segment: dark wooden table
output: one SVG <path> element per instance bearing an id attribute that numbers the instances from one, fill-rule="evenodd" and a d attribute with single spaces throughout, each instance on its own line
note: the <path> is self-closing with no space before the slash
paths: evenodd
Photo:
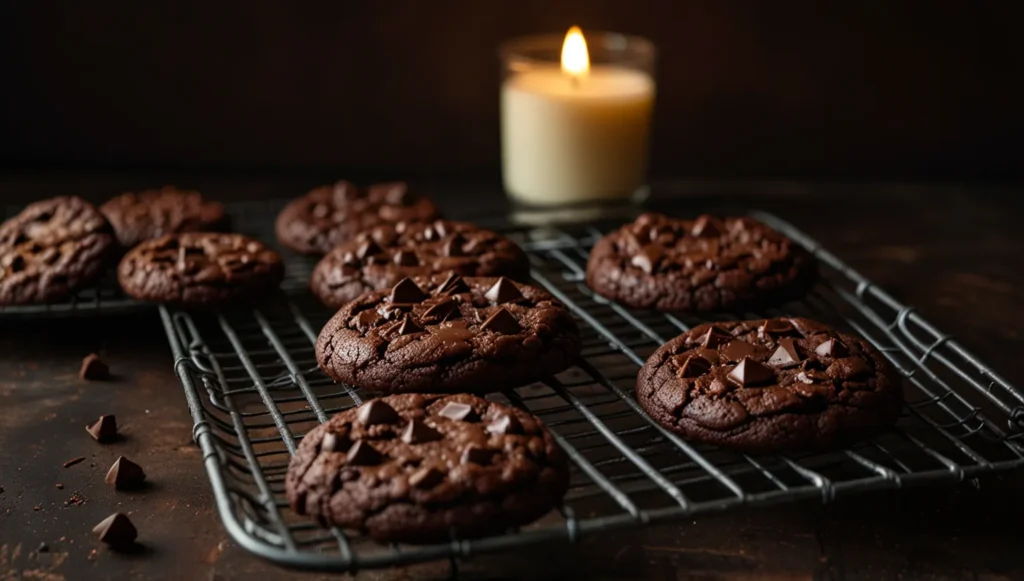
<path id="1" fill-rule="evenodd" d="M 0 321 L 0 579 L 312 579 L 322 576 L 291 573 L 254 558 L 228 540 L 219 522 L 197 449 L 191 442 L 191 423 L 156 313 L 54 321 Z M 458 565 L 460 579 L 554 578 L 756 580 L 769 579 L 870 579 L 997 580 L 1024 579 L 1024 473 L 988 477 L 953 487 L 870 494 L 825 506 L 805 504 L 739 512 L 586 541 L 574 547 L 549 546 L 511 554 L 478 557 Z M 656 188 L 656 199 L 670 199 L 673 211 L 734 210 L 756 207 L 776 212 L 821 241 L 849 263 L 953 335 L 1018 386 L 1023 386 L 1024 310 L 1024 231 L 1019 193 L 1008 187 L 857 184 L 666 182 Z M 19 174 L 0 177 L 0 201 L 11 204 L 60 193 L 78 192 L 96 199 L 126 188 L 168 182 L 199 186 L 215 198 L 245 199 L 293 195 L 325 176 L 164 174 Z M 146 550 L 130 555 L 115 554 L 100 547 L 89 532 L 93 524 L 113 511 L 130 512 Z M 502 199 L 491 184 L 434 184 L 441 204 L 457 215 L 466 208 L 501 207 Z M 143 465 L 153 486 L 138 494 L 115 493 L 102 483 L 106 468 L 122 453 Z M 396 570 L 361 572 L 358 579 L 439 579 L 452 575 L 451 564 L 443 562 Z M 114 446 L 98 446 L 82 428 L 102 413 L 116 413 L 127 439 Z M 98 350 L 110 361 L 117 379 L 106 383 L 84 383 L 76 375 L 82 355 Z M 61 464 L 79 455 L 87 460 L 68 469 Z"/>

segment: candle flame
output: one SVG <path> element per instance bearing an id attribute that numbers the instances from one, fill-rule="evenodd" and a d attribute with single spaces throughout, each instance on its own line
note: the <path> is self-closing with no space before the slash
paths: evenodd
<path id="1" fill-rule="evenodd" d="M 564 72 L 576 78 L 587 76 L 590 67 L 588 51 L 585 39 L 580 28 L 576 26 L 572 26 L 566 34 L 561 53 L 561 67 Z"/>

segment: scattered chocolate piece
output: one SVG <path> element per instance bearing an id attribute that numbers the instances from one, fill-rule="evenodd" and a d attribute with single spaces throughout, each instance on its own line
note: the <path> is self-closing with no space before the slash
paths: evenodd
<path id="1" fill-rule="evenodd" d="M 382 248 L 372 240 L 368 240 L 359 246 L 356 252 L 357 257 L 364 260 L 372 256 L 379 254 L 383 252 Z"/>
<path id="2" fill-rule="evenodd" d="M 815 353 L 819 356 L 826 357 L 843 357 L 847 355 L 848 351 L 845 346 L 841 342 L 834 338 L 830 338 L 822 343 L 815 349 Z"/>
<path id="3" fill-rule="evenodd" d="M 427 309 L 423 314 L 424 317 L 435 317 L 443 320 L 458 311 L 458 306 L 455 300 L 448 299 L 434 305 Z"/>
<path id="4" fill-rule="evenodd" d="M 442 434 L 427 424 L 421 418 L 412 418 L 401 434 L 402 441 L 407 444 L 415 444 L 438 440 L 442 438 Z"/>
<path id="5" fill-rule="evenodd" d="M 456 402 L 448 402 L 437 414 L 439 415 L 455 421 L 472 421 L 475 417 L 473 409 L 470 405 Z"/>
<path id="6" fill-rule="evenodd" d="M 719 363 L 720 359 L 718 352 L 716 350 L 702 347 L 695 350 L 696 354 L 709 362 L 713 365 Z"/>
<path id="7" fill-rule="evenodd" d="M 398 328 L 398 332 L 399 336 L 409 335 L 422 332 L 425 330 L 418 325 L 408 316 L 406 316 Z"/>
<path id="8" fill-rule="evenodd" d="M 630 264 L 644 271 L 645 273 L 650 274 L 655 270 L 658 261 L 664 254 L 661 248 L 656 245 L 651 244 L 643 247 L 631 258 Z"/>
<path id="9" fill-rule="evenodd" d="M 456 233 L 451 239 L 446 242 L 443 251 L 445 256 L 452 257 L 461 256 L 465 255 L 463 247 L 466 241 L 460 234 Z"/>
<path id="10" fill-rule="evenodd" d="M 692 378 L 701 376 L 710 371 L 711 363 L 702 357 L 696 356 L 687 356 L 680 366 L 676 374 L 680 378 Z"/>
<path id="11" fill-rule="evenodd" d="M 483 448 L 473 445 L 468 446 L 462 454 L 461 461 L 463 464 L 470 463 L 485 466 L 489 464 L 497 451 Z"/>
<path id="12" fill-rule="evenodd" d="M 61 490 L 63 490 L 64 486 L 64 485 L 60 483 L 56 483 L 58 484 L 55 484 L 56 489 Z"/>
<path id="13" fill-rule="evenodd" d="M 712 326 L 701 336 L 700 343 L 703 348 L 714 348 L 727 342 L 732 340 L 732 335 L 728 332 L 716 326 Z"/>
<path id="14" fill-rule="evenodd" d="M 488 330 L 503 334 L 516 334 L 522 329 L 514 316 L 504 308 L 501 308 L 491 315 L 481 326 L 481 330 Z"/>
<path id="15" fill-rule="evenodd" d="M 485 428 L 488 433 L 499 435 L 516 434 L 522 432 L 523 428 L 519 420 L 512 415 L 506 414 L 492 422 Z"/>
<path id="16" fill-rule="evenodd" d="M 707 215 L 701 215 L 693 224 L 691 233 L 694 237 L 707 238 L 715 238 L 721 235 L 721 229 L 716 226 L 713 219 Z"/>
<path id="17" fill-rule="evenodd" d="M 337 452 L 342 451 L 342 437 L 333 432 L 327 432 L 321 442 L 321 450 L 328 452 Z"/>
<path id="18" fill-rule="evenodd" d="M 419 260 L 415 252 L 410 250 L 401 250 L 395 254 L 394 259 L 393 258 L 395 264 L 403 266 L 414 266 L 419 264 Z"/>
<path id="19" fill-rule="evenodd" d="M 85 457 L 77 457 L 63 463 L 63 468 L 68 468 L 77 464 L 85 460 Z"/>
<path id="20" fill-rule="evenodd" d="M 86 427 L 88 433 L 97 441 L 104 444 L 116 441 L 118 437 L 116 419 L 114 415 L 102 415 L 96 422 L 91 425 Z"/>
<path id="21" fill-rule="evenodd" d="M 462 277 L 454 273 L 451 273 L 438 289 L 438 293 L 457 294 L 468 292 L 471 291 L 469 287 L 462 278 Z"/>
<path id="22" fill-rule="evenodd" d="M 498 304 L 517 300 L 523 298 L 520 292 L 513 282 L 505 277 L 500 277 L 496 283 L 485 293 L 485 297 L 493 303 Z"/>
<path id="23" fill-rule="evenodd" d="M 45 542 L 41 542 L 38 547 L 37 546 L 36 552 L 41 553 L 45 553 L 49 552 L 50 548 L 48 544 Z"/>
<path id="24" fill-rule="evenodd" d="M 115 513 L 102 521 L 93 528 L 93 533 L 98 535 L 100 541 L 114 548 L 122 548 L 127 547 L 133 544 L 137 537 L 137 530 L 128 517 L 122 513 Z"/>
<path id="25" fill-rule="evenodd" d="M 422 301 L 428 297 L 410 278 L 403 278 L 392 290 L 390 297 L 391 303 L 417 303 Z"/>
<path id="26" fill-rule="evenodd" d="M 105 482 L 114 486 L 116 490 L 130 490 L 140 488 L 144 483 L 146 476 L 141 466 L 121 456 L 114 463 L 108 471 L 105 478 Z"/>
<path id="27" fill-rule="evenodd" d="M 764 337 L 774 335 L 785 335 L 796 331 L 795 327 L 788 321 L 777 319 L 768 319 L 759 327 L 758 331 L 759 337 Z"/>
<path id="28" fill-rule="evenodd" d="M 741 340 L 733 340 L 725 345 L 723 349 L 719 353 L 728 361 L 739 361 L 745 357 L 753 356 L 756 351 L 753 345 Z"/>
<path id="29" fill-rule="evenodd" d="M 359 409 L 357 417 L 358 421 L 365 426 L 370 426 L 378 424 L 389 424 L 398 422 L 400 418 L 396 410 L 386 403 L 378 399 L 375 399 L 363 404 Z"/>
<path id="30" fill-rule="evenodd" d="M 108 365 L 101 360 L 96 353 L 91 353 L 83 359 L 80 370 L 80 378 L 84 380 L 97 381 L 108 379 L 110 377 Z"/>
<path id="31" fill-rule="evenodd" d="M 342 262 L 343 266 L 360 267 L 361 263 L 359 258 L 357 258 L 356 254 L 350 251 L 345 253 L 342 257 Z"/>
<path id="32" fill-rule="evenodd" d="M 768 361 L 768 364 L 777 367 L 789 367 L 797 365 L 801 360 L 795 341 L 791 338 L 784 338 L 779 340 L 779 345 Z"/>
<path id="33" fill-rule="evenodd" d="M 727 376 L 728 379 L 743 387 L 748 387 L 768 383 L 775 379 L 775 372 L 770 368 L 746 356 Z"/>
<path id="34" fill-rule="evenodd" d="M 366 441 L 359 440 L 348 450 L 347 459 L 348 464 L 358 466 L 366 466 L 378 464 L 383 458 L 382 454 Z"/>
<path id="35" fill-rule="evenodd" d="M 436 468 L 432 467 L 426 467 L 414 472 L 409 478 L 409 484 L 415 488 L 420 489 L 429 489 L 440 483 L 444 478 L 445 474 Z"/>

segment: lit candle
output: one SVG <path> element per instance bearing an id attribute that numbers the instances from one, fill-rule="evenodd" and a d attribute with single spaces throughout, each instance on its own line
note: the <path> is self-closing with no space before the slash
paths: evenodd
<path id="1" fill-rule="evenodd" d="M 591 64 L 586 42 L 579 28 L 572 27 L 562 43 L 560 66 L 531 61 L 517 70 L 510 70 L 501 90 L 501 121 L 504 183 L 506 191 L 516 199 L 530 205 L 549 206 L 629 197 L 646 183 L 650 123 L 656 86 L 649 72 L 617 64 Z M 615 35 L 615 39 L 625 42 L 627 37 Z"/>

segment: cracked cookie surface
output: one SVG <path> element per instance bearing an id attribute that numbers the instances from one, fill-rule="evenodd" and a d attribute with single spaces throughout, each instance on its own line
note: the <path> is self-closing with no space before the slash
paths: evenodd
<path id="1" fill-rule="evenodd" d="M 62 196 L 32 203 L 18 214 L 0 224 L 0 305 L 13 305 L 51 302 L 68 296 L 93 282 L 104 272 L 116 249 L 116 242 L 112 227 L 96 208 L 80 197 Z"/>
<path id="2" fill-rule="evenodd" d="M 346 181 L 340 181 L 335 184 L 319 187 L 288 203 L 280 212 L 275 223 L 275 232 L 280 243 L 295 251 L 306 254 L 326 254 L 337 245 L 349 240 L 361 231 L 379 224 L 405 222 L 424 222 L 436 219 L 439 213 L 433 202 L 411 190 L 406 183 L 399 182 L 375 184 L 364 188 L 358 187 Z"/>
<path id="3" fill-rule="evenodd" d="M 137 299 L 187 305 L 204 305 L 219 304 L 236 299 L 252 298 L 276 288 L 283 278 L 284 268 L 281 258 L 260 242 L 238 234 L 198 233 L 183 233 L 143 242 L 127 253 L 119 265 L 118 274 L 119 281 L 125 292 Z"/>
<path id="4" fill-rule="evenodd" d="M 338 309 L 364 292 L 390 288 L 403 278 L 453 272 L 462 276 L 506 276 L 517 281 L 525 281 L 529 276 L 529 260 L 521 249 L 504 236 L 468 223 L 439 220 L 433 222 L 386 224 L 361 232 L 353 239 L 336 247 L 321 260 L 313 271 L 310 282 L 311 291 L 326 305 Z"/>
<path id="5" fill-rule="evenodd" d="M 801 318 L 776 318 L 701 325 L 671 340 L 652 354 L 640 371 L 636 386 L 636 398 L 649 415 L 662 425 L 689 440 L 709 443 L 746 452 L 780 452 L 830 449 L 870 437 L 895 423 L 903 406 L 903 393 L 898 373 L 886 357 L 865 340 L 835 330 L 819 322 Z"/>
<path id="6" fill-rule="evenodd" d="M 100 206 L 100 210 L 113 226 L 120 244 L 127 249 L 144 241 L 171 234 L 202 231 L 221 231 L 226 225 L 226 214 L 221 203 L 204 199 L 199 192 L 183 190 L 170 186 L 164 188 L 125 193 L 111 199 Z"/>
<path id="7" fill-rule="evenodd" d="M 694 220 L 681 220 L 649 212 L 600 239 L 591 251 L 586 272 L 587 285 L 600 295 L 631 307 L 672 312 L 695 312 L 722 311 L 780 303 L 803 295 L 813 282 L 816 270 L 812 257 L 800 246 L 769 227 L 750 218 L 701 216 Z"/>
<path id="8" fill-rule="evenodd" d="M 567 308 L 546 292 L 534 286 L 516 283 L 504 277 L 461 277 L 453 274 L 401 280 L 392 290 L 368 292 L 341 308 L 320 331 L 316 351 L 319 367 L 336 380 L 380 393 L 421 392 L 486 392 L 525 385 L 557 373 L 576 361 L 580 348 L 579 331 Z"/>
<path id="9" fill-rule="evenodd" d="M 432 543 L 494 534 L 535 521 L 560 504 L 568 485 L 568 463 L 565 455 L 538 418 L 518 409 L 467 394 L 444 395 L 400 394 L 375 399 L 338 414 L 309 432 L 303 439 L 291 461 L 285 481 L 288 501 L 295 512 L 315 518 L 320 524 L 358 531 L 382 542 Z"/>

